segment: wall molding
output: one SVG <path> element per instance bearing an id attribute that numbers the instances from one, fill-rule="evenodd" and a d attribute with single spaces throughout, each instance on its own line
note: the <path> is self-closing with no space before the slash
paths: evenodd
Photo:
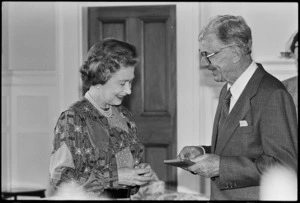
<path id="1" fill-rule="evenodd" d="M 25 70 L 27 71 L 3 71 L 2 74 L 2 85 L 7 86 L 29 85 L 48 86 L 52 86 L 56 85 L 57 81 L 57 73 L 54 71 L 31 71 Z"/>
<path id="2" fill-rule="evenodd" d="M 273 65 L 280 65 L 278 64 L 284 65 L 288 65 L 295 64 L 295 60 L 293 58 L 289 59 L 287 59 L 280 57 L 275 57 L 277 58 L 271 57 L 263 57 L 265 58 L 259 57 L 255 57 L 254 61 L 258 62 L 259 63 Z"/>

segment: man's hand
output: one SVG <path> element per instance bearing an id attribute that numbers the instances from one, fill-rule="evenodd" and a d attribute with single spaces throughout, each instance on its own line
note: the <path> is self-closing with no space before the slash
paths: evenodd
<path id="1" fill-rule="evenodd" d="M 187 146 L 183 148 L 179 154 L 177 158 L 177 159 L 181 160 L 186 159 L 191 159 L 189 160 L 195 159 L 195 158 L 204 154 L 205 154 L 205 153 L 204 149 L 198 146 Z"/>
<path id="2" fill-rule="evenodd" d="M 196 157 L 195 159 L 191 159 L 191 161 L 197 162 L 195 164 L 187 168 L 186 170 L 190 171 L 191 173 L 200 175 L 207 178 L 215 177 L 219 175 L 219 170 L 220 156 L 213 154 L 204 154 L 204 155 Z"/>

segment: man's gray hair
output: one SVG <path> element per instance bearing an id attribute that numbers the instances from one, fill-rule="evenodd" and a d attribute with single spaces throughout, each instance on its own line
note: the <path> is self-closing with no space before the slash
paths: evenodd
<path id="1" fill-rule="evenodd" d="M 214 18 L 203 28 L 198 37 L 199 41 L 203 40 L 203 39 L 206 35 L 214 33 L 218 37 L 220 41 L 224 43 L 224 45 L 236 44 L 240 46 L 245 54 L 249 54 L 251 53 L 252 45 L 252 36 L 250 27 L 247 24 L 243 17 L 239 16 L 225 15 L 219 15 Z"/>

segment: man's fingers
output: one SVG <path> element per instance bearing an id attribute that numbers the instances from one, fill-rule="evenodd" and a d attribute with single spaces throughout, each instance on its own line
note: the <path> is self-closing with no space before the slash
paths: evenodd
<path id="1" fill-rule="evenodd" d="M 191 159 L 191 161 L 195 162 L 199 162 L 206 158 L 207 158 L 207 156 L 209 155 L 205 154 L 201 156 L 196 156 L 196 157 Z"/>

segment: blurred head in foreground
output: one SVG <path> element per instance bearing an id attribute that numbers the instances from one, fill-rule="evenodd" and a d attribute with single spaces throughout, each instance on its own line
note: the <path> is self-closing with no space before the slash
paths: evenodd
<path id="1" fill-rule="evenodd" d="M 286 201 L 292 201 L 297 200 L 297 175 L 294 171 L 289 169 L 282 166 L 275 166 L 266 171 L 266 172 L 262 177 L 261 181 L 260 200 L 265 200 Z"/>
<path id="2" fill-rule="evenodd" d="M 100 198 L 96 196 L 91 195 L 91 193 L 87 193 L 83 188 L 83 187 L 73 181 L 72 181 L 68 183 L 62 183 L 60 187 L 57 191 L 54 196 L 52 196 L 49 198 L 47 199 L 54 200 L 108 200 L 105 198 Z"/>

